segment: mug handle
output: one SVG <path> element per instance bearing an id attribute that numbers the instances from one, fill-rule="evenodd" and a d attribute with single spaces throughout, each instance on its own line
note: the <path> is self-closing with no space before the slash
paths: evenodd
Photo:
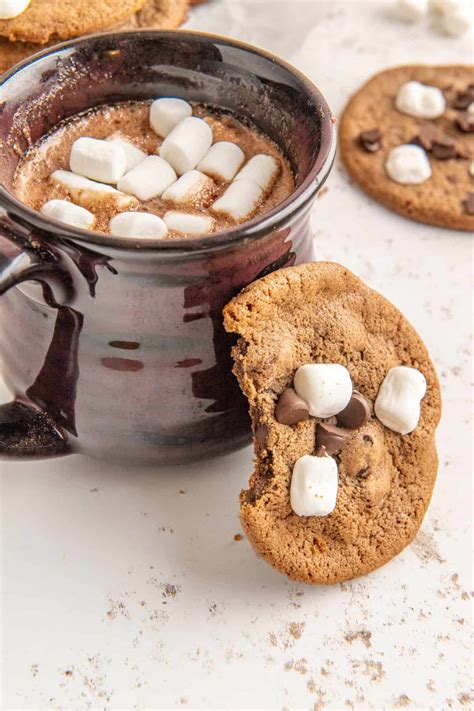
<path id="1" fill-rule="evenodd" d="M 33 240 L 30 229 L 12 222 L 2 211 L 0 215 L 0 296 L 4 294 L 11 288 L 23 282 L 33 280 L 41 283 L 48 303 L 53 306 L 58 306 L 69 299 L 72 288 L 67 274 L 61 269 L 56 255 L 39 241 Z M 67 434 L 57 426 L 45 413 L 28 402 L 16 399 L 0 406 L 0 458 L 42 458 L 60 456 L 70 453 Z"/>

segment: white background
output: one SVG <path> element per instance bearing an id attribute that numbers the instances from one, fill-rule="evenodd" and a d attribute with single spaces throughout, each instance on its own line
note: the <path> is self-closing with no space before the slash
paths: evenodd
<path id="1" fill-rule="evenodd" d="M 471 238 L 468 234 L 422 226 L 392 214 L 362 195 L 337 163 L 328 184 L 330 190 L 318 200 L 313 214 L 318 258 L 340 261 L 394 302 L 413 323 L 427 343 L 439 372 L 444 394 L 444 416 L 439 430 L 440 470 L 432 504 L 416 542 L 383 569 L 362 580 L 331 587 L 309 587 L 290 583 L 257 558 L 246 541 L 232 540 L 239 531 L 238 496 L 252 467 L 251 449 L 204 464 L 165 470 L 118 468 L 76 457 L 38 463 L 2 463 L 1 541 L 3 676 L 3 709 L 169 708 L 248 709 L 464 709 L 472 707 L 469 652 L 470 612 L 471 477 L 470 376 L 471 336 Z M 293 61 L 319 85 L 337 115 L 352 92 L 375 71 L 399 63 L 450 63 L 472 61 L 469 37 L 448 40 L 425 25 L 408 27 L 390 19 L 389 2 L 352 2 L 220 0 L 194 10 L 188 27 L 223 33 L 257 43 Z"/>

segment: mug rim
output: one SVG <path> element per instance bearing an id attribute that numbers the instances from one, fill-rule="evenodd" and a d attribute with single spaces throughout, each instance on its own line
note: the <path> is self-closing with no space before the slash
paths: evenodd
<path id="1" fill-rule="evenodd" d="M 0 182 L 0 196 L 4 203 L 0 206 L 45 232 L 60 231 L 60 237 L 72 238 L 82 243 L 127 250 L 142 251 L 148 250 L 172 253 L 190 253 L 219 250 L 234 244 L 263 236 L 283 225 L 294 213 L 310 202 L 326 180 L 334 161 L 336 150 L 336 123 L 324 96 L 315 84 L 298 69 L 281 57 L 258 46 L 226 36 L 193 30 L 130 30 L 130 31 L 97 33 L 74 39 L 51 46 L 32 55 L 8 70 L 0 77 L 0 89 L 8 81 L 39 60 L 64 50 L 105 38 L 121 40 L 134 37 L 151 39 L 192 36 L 203 41 L 214 42 L 244 50 L 248 53 L 259 56 L 276 64 L 298 79 L 308 94 L 322 110 L 321 123 L 321 140 L 320 149 L 306 178 L 288 197 L 269 211 L 231 228 L 203 237 L 169 240 L 139 238 L 133 239 L 108 235 L 67 225 L 52 218 L 47 218 L 18 199 Z"/>

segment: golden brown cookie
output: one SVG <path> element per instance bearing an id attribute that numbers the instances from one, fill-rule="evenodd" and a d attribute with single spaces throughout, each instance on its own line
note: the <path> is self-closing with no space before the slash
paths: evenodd
<path id="1" fill-rule="evenodd" d="M 83 0 L 33 0 L 26 11 L 14 19 L 0 20 L 0 36 L 7 38 L 13 42 L 18 41 L 30 43 L 45 44 L 52 40 L 64 40 L 84 34 L 100 31 L 123 20 L 145 6 L 146 0 Z"/>
<path id="2" fill-rule="evenodd" d="M 276 569 L 295 580 L 311 583 L 334 583 L 367 574 L 385 563 L 402 550 L 415 536 L 428 506 L 436 476 L 438 462 L 434 436 L 441 412 L 440 391 L 436 374 L 425 347 L 418 335 L 398 310 L 378 293 L 370 289 L 348 270 L 338 264 L 321 262 L 283 269 L 254 282 L 224 308 L 225 328 L 241 337 L 233 351 L 235 375 L 249 402 L 254 431 L 255 469 L 249 481 L 249 489 L 241 493 L 241 520 L 245 532 L 254 549 Z M 275 419 L 275 407 L 281 393 L 292 386 L 295 371 L 302 365 L 316 362 L 342 364 L 349 370 L 354 388 L 373 404 L 387 371 L 398 364 L 420 369 L 427 381 L 427 392 L 421 403 L 421 417 L 415 430 L 410 435 L 401 435 L 388 429 L 372 414 L 361 428 L 349 431 L 349 437 L 338 457 L 339 483 L 336 508 L 329 516 L 320 517 L 295 515 L 290 504 L 290 483 L 295 462 L 305 454 L 315 454 L 315 432 L 319 419 L 312 417 L 293 425 L 281 424 Z"/>
<path id="3" fill-rule="evenodd" d="M 474 80 L 471 66 L 402 66 L 389 69 L 374 76 L 351 98 L 342 116 L 339 135 L 341 156 L 351 176 L 369 195 L 393 210 L 414 220 L 433 225 L 465 230 L 474 230 L 474 215 L 465 205 L 469 195 L 474 192 L 474 179 L 469 172 L 469 163 L 474 157 L 474 134 L 461 131 L 456 121 L 466 119 L 465 102 L 458 102 L 459 93 L 465 92 Z M 384 165 L 389 151 L 397 145 L 409 143 L 418 138 L 421 129 L 430 131 L 433 126 L 439 129 L 438 134 L 455 146 L 456 151 L 464 157 L 446 158 L 453 151 L 447 146 L 428 151 L 432 172 L 432 177 L 420 185 L 402 185 L 391 180 L 386 173 Z M 447 106 L 444 115 L 437 119 L 428 121 L 403 114 L 395 109 L 394 101 L 400 86 L 411 79 L 444 90 Z M 381 133 L 380 149 L 376 143 L 363 145 L 359 134 L 376 129 Z"/>
<path id="4" fill-rule="evenodd" d="M 187 18 L 190 3 L 189 0 L 148 0 L 144 8 L 130 17 L 126 22 L 120 25 L 119 29 L 127 30 L 136 29 L 177 29 Z"/>
<path id="5" fill-rule="evenodd" d="M 0 39 L 0 75 L 17 63 L 24 60 L 31 55 L 45 48 L 44 46 L 20 42 L 9 42 L 8 40 Z"/>

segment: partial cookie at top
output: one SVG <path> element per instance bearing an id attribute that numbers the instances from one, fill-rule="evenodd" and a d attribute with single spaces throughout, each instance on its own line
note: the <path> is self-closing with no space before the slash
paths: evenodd
<path id="1" fill-rule="evenodd" d="M 190 4 L 190 0 L 147 0 L 146 4 L 141 10 L 130 17 L 126 22 L 113 29 L 127 30 L 138 29 L 177 29 L 187 18 Z"/>
<path id="2" fill-rule="evenodd" d="M 422 340 L 396 308 L 343 267 L 333 263 L 314 263 L 280 270 L 250 285 L 224 308 L 225 329 L 240 336 L 233 351 L 235 375 L 249 402 L 254 432 L 256 459 L 248 490 L 241 494 L 241 519 L 244 530 L 255 550 L 270 564 L 293 579 L 310 583 L 334 583 L 367 574 L 390 560 L 414 538 L 428 506 L 438 469 L 434 433 L 440 417 L 440 390 L 436 374 Z M 333 451 L 340 471 L 336 508 L 324 517 L 296 515 L 291 507 L 290 488 L 295 463 L 306 455 L 317 455 L 318 428 L 323 421 L 315 416 L 290 424 L 277 421 L 275 408 L 283 391 L 293 386 L 296 369 L 311 363 L 336 363 L 348 369 L 354 389 L 373 405 L 389 369 L 402 365 L 419 370 L 428 384 L 416 429 L 404 436 L 386 427 L 370 408 L 352 424 L 358 428 L 344 431 L 345 441 Z M 334 418 L 324 421 L 330 435 L 336 422 Z"/>
<path id="3" fill-rule="evenodd" d="M 0 20 L 0 36 L 6 37 L 13 42 L 17 41 L 40 44 L 45 44 L 52 40 L 66 40 L 77 36 L 102 30 L 123 20 L 145 6 L 147 0 L 95 0 L 91 2 L 87 0 L 33 0 L 27 10 L 16 18 L 8 20 Z"/>
<path id="4" fill-rule="evenodd" d="M 391 209 L 414 220 L 433 225 L 463 230 L 474 230 L 474 217 L 466 208 L 465 201 L 474 190 L 474 180 L 469 171 L 469 163 L 474 157 L 474 134 L 460 130 L 457 121 L 465 116 L 465 108 L 456 108 L 458 95 L 466 90 L 473 81 L 472 68 L 467 66 L 400 66 L 381 72 L 368 81 L 350 100 L 341 119 L 339 137 L 341 156 L 350 174 L 365 192 Z M 436 129 L 449 143 L 453 143 L 460 157 L 446 157 L 452 150 L 442 145 L 436 152 L 426 148 L 432 172 L 431 177 L 419 185 L 403 185 L 391 180 L 386 171 L 385 164 L 390 151 L 397 146 L 419 141 L 420 131 Z M 395 101 L 399 88 L 408 81 L 417 81 L 429 86 L 437 87 L 443 91 L 446 99 L 446 109 L 442 117 L 432 120 L 417 118 L 402 113 L 395 108 Z M 368 142 L 365 133 L 375 129 L 381 133 L 377 142 Z"/>

